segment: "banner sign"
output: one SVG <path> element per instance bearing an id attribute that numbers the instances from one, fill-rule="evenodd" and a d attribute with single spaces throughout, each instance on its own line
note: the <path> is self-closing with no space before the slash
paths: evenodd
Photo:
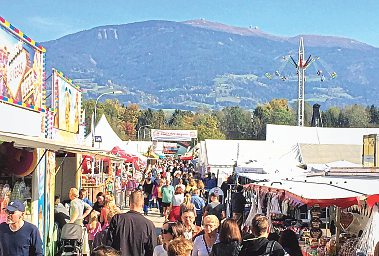
<path id="1" fill-rule="evenodd" d="M 151 132 L 151 136 L 153 141 L 190 141 L 194 138 L 197 138 L 197 130 L 162 130 L 152 129 Z"/>
<path id="2" fill-rule="evenodd" d="M 44 53 L 32 44 L 26 42 L 24 37 L 21 37 L 17 34 L 11 32 L 10 28 L 6 26 L 4 22 L 0 22 L 0 100 L 20 107 L 34 110 L 40 112 L 44 111 L 43 97 Z"/>
<path id="3" fill-rule="evenodd" d="M 62 73 L 55 70 L 53 70 L 52 80 L 53 84 L 53 101 L 52 105 L 54 109 L 55 113 L 54 122 L 54 127 L 58 129 L 73 133 L 78 133 L 79 131 L 81 104 L 81 92 L 78 86 L 73 85 L 71 81 L 64 77 Z"/>

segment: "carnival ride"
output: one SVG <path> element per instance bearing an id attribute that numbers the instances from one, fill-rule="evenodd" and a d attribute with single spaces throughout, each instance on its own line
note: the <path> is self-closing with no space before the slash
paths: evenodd
<path id="1" fill-rule="evenodd" d="M 280 66 L 275 72 L 271 73 L 265 73 L 265 77 L 270 80 L 277 79 L 284 81 L 298 81 L 298 126 L 304 126 L 304 91 L 305 81 L 318 81 L 323 82 L 337 78 L 337 73 L 331 69 L 329 65 L 318 56 L 313 57 L 311 54 L 306 60 L 305 57 L 303 37 L 300 37 L 299 43 L 298 56 L 297 62 L 291 55 L 287 55 L 279 57 L 281 62 Z M 306 77 L 305 72 L 310 66 L 313 66 L 315 70 L 312 74 L 309 70 L 309 72 Z M 295 67 L 295 69 L 287 67 Z"/>

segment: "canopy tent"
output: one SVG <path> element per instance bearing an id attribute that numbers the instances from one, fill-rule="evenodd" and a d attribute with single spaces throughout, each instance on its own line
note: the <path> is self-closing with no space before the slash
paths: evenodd
<path id="1" fill-rule="evenodd" d="M 143 155 L 147 157 L 147 158 L 154 159 L 159 159 L 160 157 L 160 156 L 153 152 L 149 152 Z"/>
<path id="2" fill-rule="evenodd" d="M 130 154 L 124 150 L 117 146 L 116 146 L 109 152 L 121 158 L 126 162 L 131 163 L 134 165 L 135 169 L 139 170 L 141 165 L 144 166 L 146 166 L 146 162 L 143 162 L 139 156 L 137 156 Z"/>
<path id="3" fill-rule="evenodd" d="M 369 206 L 370 207 L 374 206 L 375 204 L 379 203 L 379 194 L 374 194 L 376 195 L 371 195 L 367 197 L 367 203 Z"/>
<path id="4" fill-rule="evenodd" d="M 282 125 L 276 125 L 268 124 L 266 127 L 266 140 L 273 143 L 277 144 L 281 144 L 294 145 L 298 143 L 309 144 L 332 144 L 363 145 L 363 135 L 374 134 L 379 134 L 379 128 L 335 128 L 313 127 L 305 127 Z"/>
<path id="5" fill-rule="evenodd" d="M 185 156 L 180 156 L 180 160 L 192 160 L 193 158 L 193 156 L 191 155 L 183 155 Z"/>
<path id="6" fill-rule="evenodd" d="M 254 167 L 262 169 L 264 165 L 268 166 L 272 163 L 279 162 L 291 163 L 294 164 L 298 163 L 298 152 L 295 147 L 281 146 L 274 145 L 273 143 L 267 141 L 247 140 L 205 140 L 204 145 L 201 145 L 200 150 L 201 150 L 200 157 L 201 164 L 212 168 L 228 167 L 230 174 L 233 170 L 234 166 L 245 168 L 251 168 L 253 163 Z"/>
<path id="7" fill-rule="evenodd" d="M 307 169 L 311 171 L 309 172 L 326 172 L 332 169 L 333 168 L 355 168 L 362 167 L 362 165 L 360 164 L 353 163 L 348 161 L 342 160 L 343 161 L 338 161 L 322 164 L 307 164 Z"/>
<path id="8" fill-rule="evenodd" d="M 101 136 L 102 138 L 102 142 L 100 143 L 95 142 L 95 148 L 97 148 L 101 149 L 105 151 L 110 151 L 116 146 L 122 147 L 124 143 L 114 131 L 107 120 L 105 116 L 106 115 L 102 115 L 99 121 L 95 126 L 95 130 L 96 136 Z M 92 130 L 87 136 L 85 139 L 85 144 L 89 146 L 92 146 L 93 132 Z"/>
<path id="9" fill-rule="evenodd" d="M 130 141 L 124 141 L 124 143 L 128 149 L 129 150 L 133 152 L 144 153 L 146 153 L 149 149 L 153 143 L 152 141 L 134 141 L 128 140 Z M 161 144 L 163 144 L 163 142 L 158 142 Z M 159 143 L 155 143 L 153 144 L 157 144 Z"/>
<path id="10" fill-rule="evenodd" d="M 333 205 L 345 208 L 358 204 L 361 198 L 371 195 L 379 194 L 379 181 L 374 177 L 354 178 L 346 177 L 342 178 L 338 177 L 308 177 L 305 179 L 294 179 L 292 180 L 278 179 L 274 181 L 267 182 L 263 182 L 256 184 L 249 184 L 245 186 L 259 190 L 275 192 L 283 195 L 294 202 L 301 204 L 306 204 L 310 206 L 317 204 L 321 207 L 325 207 Z"/>
<path id="11" fill-rule="evenodd" d="M 301 159 L 302 163 L 307 164 L 322 164 L 335 162 L 339 161 L 343 161 L 352 163 L 352 165 L 342 167 L 349 167 L 356 166 L 362 163 L 362 159 L 363 149 L 362 145 L 338 144 L 304 144 L 300 143 L 298 146 L 301 154 Z"/>
<path id="12" fill-rule="evenodd" d="M 133 149 L 132 147 L 128 147 L 127 143 L 123 142 L 119 137 L 114 131 L 107 120 L 108 119 L 103 114 L 99 121 L 96 125 L 95 130 L 96 136 L 102 136 L 102 143 L 95 143 L 95 149 L 98 144 L 99 149 L 109 152 L 115 147 L 119 147 L 120 149 L 124 151 L 128 154 L 138 157 L 140 162 L 145 166 L 147 162 L 147 158 L 138 152 Z M 85 143 L 89 146 L 92 145 L 92 130 L 85 139 Z"/>

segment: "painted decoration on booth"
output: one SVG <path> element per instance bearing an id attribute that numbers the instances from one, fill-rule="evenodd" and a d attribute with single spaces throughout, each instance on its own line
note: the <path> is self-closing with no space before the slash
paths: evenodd
<path id="1" fill-rule="evenodd" d="M 10 32 L 8 28 L 0 26 L 0 100 L 25 108 L 27 108 L 38 111 L 42 111 L 42 92 L 44 65 L 44 61 L 43 52 L 38 50 L 31 45 L 27 43 L 17 36 Z"/>
<path id="2" fill-rule="evenodd" d="M 55 109 L 54 126 L 55 128 L 73 133 L 79 133 L 80 116 L 81 106 L 81 92 L 79 88 L 71 83 L 71 81 L 64 77 L 63 74 L 53 69 L 53 83 L 54 87 L 53 94 L 53 108 Z"/>

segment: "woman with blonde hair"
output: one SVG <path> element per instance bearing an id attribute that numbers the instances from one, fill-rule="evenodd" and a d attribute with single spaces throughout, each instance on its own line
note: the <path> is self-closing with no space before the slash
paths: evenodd
<path id="1" fill-rule="evenodd" d="M 219 236 L 217 231 L 220 224 L 219 220 L 218 220 L 217 216 L 213 215 L 208 215 L 203 218 L 204 229 L 204 234 L 202 235 L 197 236 L 194 241 L 193 251 L 192 252 L 192 256 L 208 256 L 211 252 L 214 244 L 219 242 Z"/>
<path id="2" fill-rule="evenodd" d="M 204 198 L 205 192 L 205 186 L 202 180 L 200 178 L 197 182 L 197 188 L 199 189 L 200 193 L 200 197 Z"/>
<path id="3" fill-rule="evenodd" d="M 95 248 L 101 245 L 106 245 L 107 234 L 108 230 L 109 224 L 114 215 L 122 213 L 121 212 L 121 210 L 116 206 L 115 201 L 112 195 L 107 195 L 106 197 L 106 204 L 102 209 L 101 213 L 102 213 L 101 217 L 104 221 L 104 224 L 101 231 L 95 235 L 93 242 L 93 248 Z"/>
<path id="4" fill-rule="evenodd" d="M 98 214 L 100 214 L 96 211 L 92 211 L 90 214 L 89 223 L 86 225 L 88 233 L 88 239 L 91 252 L 93 248 L 94 247 L 92 247 L 95 236 L 102 230 L 100 222 L 98 220 Z"/>
<path id="5" fill-rule="evenodd" d="M 190 177 L 189 182 L 186 188 L 186 192 L 192 193 L 196 188 L 197 190 L 197 185 L 195 180 L 192 178 L 191 179 Z"/>
<path id="6" fill-rule="evenodd" d="M 182 214 L 185 210 L 189 209 L 187 210 L 193 210 L 195 214 L 195 218 L 196 217 L 196 213 L 194 204 L 191 202 L 191 198 L 192 198 L 190 194 L 188 193 L 186 193 L 184 197 L 184 201 L 183 202 L 180 206 L 180 216 L 182 216 Z"/>
<path id="7" fill-rule="evenodd" d="M 102 229 L 104 229 L 108 226 L 111 219 L 114 215 L 119 213 L 121 212 L 120 208 L 116 205 L 115 200 L 113 195 L 106 195 L 105 198 L 105 206 L 102 208 L 100 218 L 100 222 L 103 224 Z"/>

